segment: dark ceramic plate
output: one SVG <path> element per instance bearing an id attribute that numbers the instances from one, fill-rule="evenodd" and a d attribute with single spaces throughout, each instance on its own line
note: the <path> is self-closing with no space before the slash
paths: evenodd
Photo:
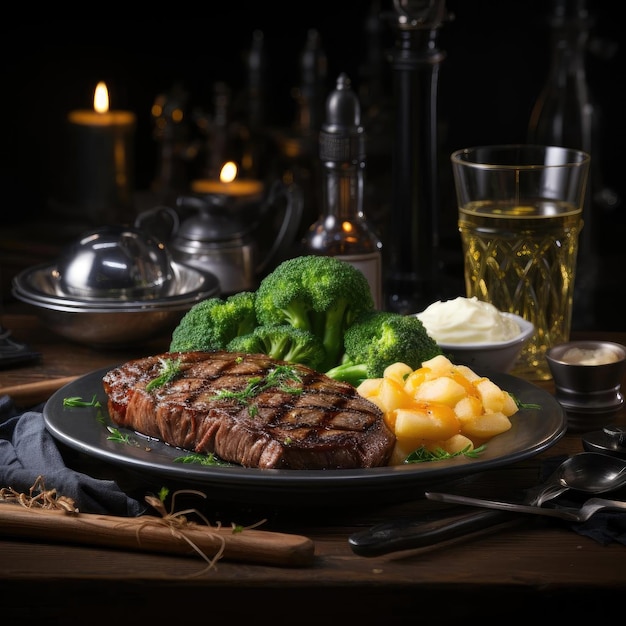
<path id="1" fill-rule="evenodd" d="M 512 428 L 488 442 L 485 452 L 477 458 L 458 457 L 446 460 L 398 466 L 351 470 L 266 470 L 229 466 L 205 466 L 175 461 L 187 452 L 124 429 L 118 431 L 130 436 L 131 443 L 122 443 L 111 440 L 107 425 L 114 426 L 108 414 L 102 379 L 109 367 L 81 377 L 54 393 L 45 405 L 43 413 L 46 426 L 53 436 L 71 448 L 102 461 L 140 473 L 152 479 L 167 480 L 205 491 L 209 497 L 241 503 L 313 505 L 406 501 L 423 497 L 423 493 L 439 483 L 511 464 L 533 456 L 549 448 L 563 436 L 566 430 L 566 419 L 563 409 L 549 393 L 526 381 L 506 374 L 492 374 L 490 378 L 525 404 L 538 404 L 541 409 L 522 409 L 511 417 Z M 76 396 L 89 401 L 95 394 L 102 407 L 68 408 L 63 406 L 64 398 Z"/>

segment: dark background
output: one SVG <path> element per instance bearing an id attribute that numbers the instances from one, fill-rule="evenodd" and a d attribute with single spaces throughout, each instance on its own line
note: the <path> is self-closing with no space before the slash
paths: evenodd
<path id="1" fill-rule="evenodd" d="M 133 110 L 137 116 L 135 143 L 135 185 L 138 191 L 149 189 L 155 176 L 158 150 L 149 113 L 156 96 L 181 83 L 190 95 L 190 106 L 210 109 L 215 81 L 226 81 L 235 92 L 243 88 L 245 79 L 243 54 L 250 46 L 254 29 L 263 30 L 270 67 L 270 100 L 268 124 L 289 127 L 296 112 L 290 90 L 299 83 L 298 59 L 310 28 L 318 29 L 328 59 L 329 90 L 340 72 L 346 72 L 358 89 L 367 52 L 365 21 L 371 10 L 382 14 L 392 10 L 392 2 L 364 2 L 229 2 L 207 5 L 208 18 L 187 14 L 188 19 L 15 21 L 3 23 L 0 52 L 3 64 L 2 117 L 4 125 L 1 181 L 3 193 L 2 229 L 51 217 L 55 202 L 63 200 L 67 153 L 67 113 L 76 108 L 92 108 L 94 85 L 101 80 L 108 84 L 112 108 Z M 549 0 L 448 0 L 447 8 L 452 17 L 440 28 L 439 47 L 447 54 L 440 67 L 438 86 L 438 123 L 440 131 L 442 240 L 456 252 L 455 208 L 447 155 L 455 149 L 478 144 L 524 142 L 531 109 L 546 78 L 549 60 Z M 601 184 L 612 192 L 612 201 L 594 209 L 595 236 L 601 243 L 601 262 L 594 325 L 623 327 L 618 316 L 605 314 L 623 288 L 625 163 L 622 154 L 625 126 L 623 25 L 611 0 L 588 0 L 587 7 L 592 18 L 587 72 L 600 126 L 593 158 L 601 173 Z M 393 36 L 383 29 L 384 45 L 393 46 Z"/>

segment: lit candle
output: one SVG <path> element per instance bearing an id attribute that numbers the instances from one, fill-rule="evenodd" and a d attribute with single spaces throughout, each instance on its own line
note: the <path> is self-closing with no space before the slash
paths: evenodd
<path id="1" fill-rule="evenodd" d="M 262 181 L 254 179 L 243 179 L 237 178 L 238 168 L 234 162 L 229 161 L 222 167 L 219 180 L 203 179 L 199 179 L 193 180 L 191 184 L 192 190 L 197 193 L 208 194 L 222 194 L 236 199 L 249 200 L 257 199 L 261 197 L 264 189 Z"/>
<path id="2" fill-rule="evenodd" d="M 134 152 L 133 141 L 136 122 L 136 115 L 129 111 L 109 110 L 109 96 L 105 83 L 100 82 L 95 89 L 93 110 L 76 110 L 69 113 L 73 169 L 70 183 L 73 187 L 73 203 L 78 211 L 90 221 L 97 225 L 133 221 L 129 213 L 133 203 L 134 167 Z"/>

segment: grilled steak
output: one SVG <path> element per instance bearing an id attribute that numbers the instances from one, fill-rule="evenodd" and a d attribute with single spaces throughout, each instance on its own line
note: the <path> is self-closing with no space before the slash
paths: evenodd
<path id="1" fill-rule="evenodd" d="M 327 469 L 363 468 L 387 465 L 396 438 L 384 421 L 380 408 L 359 395 L 351 385 L 333 380 L 307 367 L 274 360 L 266 356 L 223 352 L 168 353 L 134 360 L 108 371 L 103 378 L 111 419 L 118 425 L 161 440 L 174 446 L 199 453 L 214 453 L 222 459 L 249 467 L 291 469 Z M 150 382 L 162 375 L 164 362 L 172 363 L 180 359 L 174 378 L 160 385 Z"/>

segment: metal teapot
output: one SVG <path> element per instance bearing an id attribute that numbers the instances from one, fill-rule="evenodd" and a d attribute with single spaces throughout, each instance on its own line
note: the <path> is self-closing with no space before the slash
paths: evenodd
<path id="1" fill-rule="evenodd" d="M 143 212 L 137 217 L 135 225 L 165 240 L 169 250 L 175 260 L 213 274 L 219 279 L 221 295 L 228 295 L 242 291 L 254 290 L 263 276 L 288 257 L 300 225 L 303 209 L 302 191 L 296 185 L 286 185 L 280 181 L 275 181 L 264 199 L 255 201 L 236 199 L 224 194 L 184 195 L 177 198 L 175 208 L 160 206 Z"/>

